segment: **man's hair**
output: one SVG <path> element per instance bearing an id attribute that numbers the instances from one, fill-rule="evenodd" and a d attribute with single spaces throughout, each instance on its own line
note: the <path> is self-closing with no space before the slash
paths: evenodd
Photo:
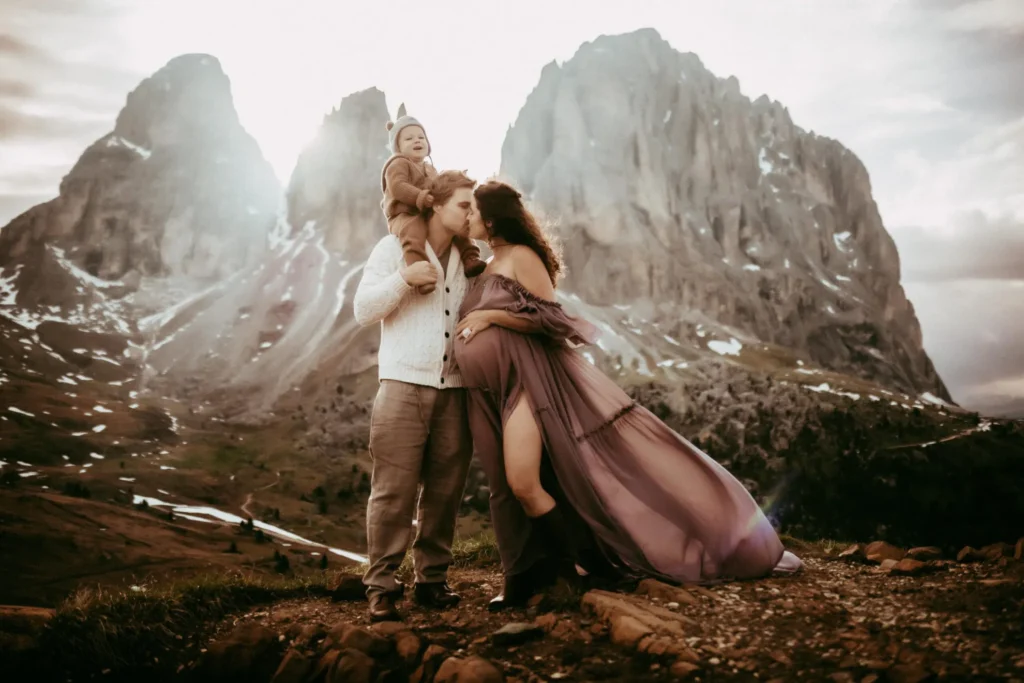
<path id="1" fill-rule="evenodd" d="M 456 190 L 463 188 L 473 190 L 476 185 L 476 181 L 470 178 L 464 171 L 447 170 L 438 174 L 429 185 L 429 190 L 434 198 L 434 206 L 445 205 L 452 197 Z M 428 218 L 430 212 L 426 212 Z"/>

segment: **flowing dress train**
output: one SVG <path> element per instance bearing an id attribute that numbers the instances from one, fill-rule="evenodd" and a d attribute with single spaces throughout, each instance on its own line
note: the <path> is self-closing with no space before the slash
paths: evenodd
<path id="1" fill-rule="evenodd" d="M 578 541 L 595 545 L 611 563 L 626 574 L 657 577 L 677 582 L 702 582 L 723 578 L 750 578 L 801 569 L 799 558 L 785 550 L 776 532 L 744 486 L 723 467 L 629 397 L 620 387 L 565 342 L 590 343 L 596 336 L 596 327 L 566 314 L 560 304 L 536 297 L 516 281 L 496 273 L 479 276 L 464 301 L 461 316 L 478 309 L 500 309 L 541 324 L 541 333 L 525 334 L 492 325 L 467 344 L 457 339 L 454 352 L 469 395 L 469 412 L 475 452 L 488 478 L 492 521 L 505 574 L 520 574 L 548 553 L 506 480 L 502 444 L 503 427 L 523 391 L 527 394 L 543 438 L 542 483 L 561 505 Z"/>

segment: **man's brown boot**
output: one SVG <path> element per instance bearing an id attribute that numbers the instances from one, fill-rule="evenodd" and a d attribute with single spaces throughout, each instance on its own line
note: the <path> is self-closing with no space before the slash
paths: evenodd
<path id="1" fill-rule="evenodd" d="M 375 593 L 369 597 L 369 613 L 371 622 L 396 621 L 401 621 L 402 618 L 395 606 L 395 596 L 387 593 Z"/>
<path id="2" fill-rule="evenodd" d="M 433 583 L 417 583 L 414 588 L 414 599 L 419 605 L 439 609 L 443 609 L 451 607 L 457 604 L 460 600 L 461 596 L 453 591 L 445 581 Z"/>

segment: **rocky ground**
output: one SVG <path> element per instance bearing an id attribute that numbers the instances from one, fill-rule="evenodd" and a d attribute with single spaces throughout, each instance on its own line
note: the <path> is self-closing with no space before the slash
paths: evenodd
<path id="1" fill-rule="evenodd" d="M 471 682 L 507 681 L 830 680 L 835 681 L 1024 680 L 1024 541 L 961 551 L 956 558 L 945 558 L 934 548 L 901 549 L 881 542 L 849 547 L 791 542 L 807 562 L 802 575 L 706 586 L 672 586 L 652 580 L 607 590 L 558 587 L 525 610 L 496 614 L 486 611 L 486 602 L 501 584 L 495 565 L 454 569 L 452 581 L 465 598 L 458 608 L 439 613 L 404 603 L 405 623 L 369 625 L 356 576 L 342 573 L 324 594 L 260 604 L 217 620 L 210 629 L 175 635 L 173 650 L 147 653 L 142 659 L 152 658 L 149 680 L 236 680 L 292 683 L 347 681 Z M 61 671 L 61 680 L 112 680 L 143 675 L 137 653 L 134 667 L 119 670 L 113 662 L 102 670 Z"/>

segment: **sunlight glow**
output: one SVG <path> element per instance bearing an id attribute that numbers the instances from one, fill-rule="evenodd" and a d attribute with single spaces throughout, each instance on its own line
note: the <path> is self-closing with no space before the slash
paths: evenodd
<path id="1" fill-rule="evenodd" d="M 235 100 L 243 124 L 256 138 L 284 183 L 302 147 L 314 134 L 323 116 L 347 94 L 374 86 L 385 92 L 392 114 L 401 102 L 426 125 L 438 167 L 465 168 L 480 179 L 498 172 L 503 137 L 548 62 L 568 60 L 582 44 L 604 34 L 617 34 L 654 26 L 677 50 L 694 52 L 721 77 L 740 73 L 744 92 L 754 98 L 764 91 L 798 109 L 813 98 L 816 85 L 829 75 L 812 57 L 814 43 L 795 46 L 761 30 L 739 40 L 721 41 L 721 36 L 734 31 L 737 22 L 754 23 L 751 13 L 770 22 L 808 21 L 810 16 L 801 2 L 781 0 L 768 11 L 759 1 L 743 0 L 724 9 L 712 3 L 702 5 L 656 0 L 631 6 L 627 12 L 617 5 L 592 5 L 582 12 L 575 3 L 528 0 L 502 10 L 500 20 L 478 2 L 454 0 L 430 8 L 405 0 L 381 4 L 361 3 L 357 11 L 350 3 L 304 0 L 288 3 L 271 0 L 221 0 L 215 3 L 185 0 L 148 3 L 123 19 L 122 34 L 137 66 L 149 74 L 177 54 L 203 51 L 219 58 L 232 83 Z"/>

